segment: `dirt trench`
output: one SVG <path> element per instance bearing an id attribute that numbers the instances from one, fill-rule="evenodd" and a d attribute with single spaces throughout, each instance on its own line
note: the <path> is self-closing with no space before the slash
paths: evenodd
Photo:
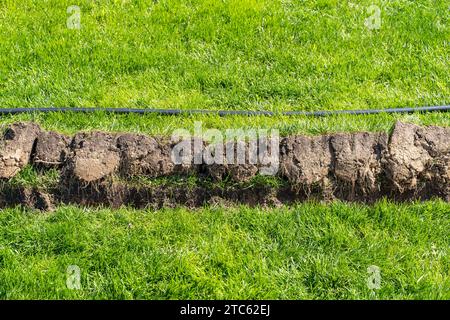
<path id="1" fill-rule="evenodd" d="M 153 137 L 132 133 L 80 132 L 71 137 L 55 132 L 42 130 L 36 123 L 21 122 L 7 126 L 0 141 L 0 207 L 19 205 L 45 210 L 50 210 L 60 203 L 117 207 L 124 205 L 140 208 L 156 208 L 182 206 L 193 208 L 205 205 L 222 205 L 245 204 L 253 206 L 276 206 L 310 200 L 332 201 L 336 199 L 369 203 L 384 197 L 397 201 L 424 200 L 436 197 L 450 202 L 450 128 L 433 126 L 424 127 L 397 121 L 391 134 L 380 132 L 339 133 L 319 136 L 294 135 L 283 138 L 279 143 L 278 157 L 279 167 L 275 177 L 282 183 L 275 186 L 252 182 L 263 165 L 257 161 L 250 162 L 249 151 L 253 142 L 239 142 L 233 145 L 212 145 L 198 138 L 176 141 L 163 137 Z M 28 164 L 41 173 L 51 169 L 61 172 L 58 185 L 29 187 L 12 182 L 17 174 Z M 234 163 L 228 158 L 220 165 L 210 160 L 228 148 L 235 150 L 242 148 L 247 162 Z M 134 185 L 133 179 L 143 177 L 150 180 L 165 177 L 173 177 L 162 184 Z M 185 183 L 189 176 L 196 176 L 200 182 L 194 186 Z M 178 150 L 180 143 L 188 147 Z"/>

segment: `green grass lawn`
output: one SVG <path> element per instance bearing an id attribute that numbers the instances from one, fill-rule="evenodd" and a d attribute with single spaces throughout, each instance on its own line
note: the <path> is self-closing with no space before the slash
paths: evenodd
<path id="1" fill-rule="evenodd" d="M 281 209 L 217 208 L 212 207 L 191 211 L 183 209 L 152 211 L 89 209 L 62 207 L 50 214 L 34 213 L 17 209 L 4 210 L 0 216 L 0 298 L 59 298 L 86 298 L 163 299 L 167 298 L 206 299 L 248 299 L 252 298 L 279 299 L 450 299 L 449 222 L 450 205 L 437 201 L 432 202 L 396 205 L 383 201 L 373 206 L 351 205 L 340 203 L 329 205 L 310 203 Z M 77 265 L 81 272 L 81 289 L 69 290 L 66 285 L 68 265 Z M 380 290 L 370 290 L 367 285 L 368 273 L 367 268 L 372 265 L 379 267 L 381 279 Z"/>
<path id="2" fill-rule="evenodd" d="M 113 1 L 69 0 L 24 1 L 0 0 L 0 107 L 65 106 L 141 107 L 174 108 L 300 110 L 378 108 L 442 104 L 450 102 L 449 41 L 449 9 L 447 0 L 388 1 L 368 0 L 354 2 L 331 0 L 304 1 L 294 0 L 213 0 L 191 1 L 171 0 Z M 79 5 L 82 29 L 68 29 L 66 23 L 72 14 L 66 13 L 69 5 Z M 371 31 L 364 23 L 373 14 L 367 11 L 372 4 L 380 8 L 381 26 Z"/>
<path id="3" fill-rule="evenodd" d="M 450 103 L 449 2 L 444 0 L 339 1 L 335 0 L 223 0 L 183 1 L 179 0 L 115 1 L 0 0 L 0 107 L 117 107 L 288 111 L 293 110 L 327 110 L 442 105 Z M 450 205 L 436 200 L 422 203 L 398 204 L 383 202 L 370 206 L 340 203 L 329 204 L 309 203 L 278 209 L 205 207 L 199 210 L 167 209 L 158 211 L 93 209 L 62 206 L 52 213 L 40 213 L 21 208 L 0 210 L 0 299 L 27 298 L 143 298 L 150 299 L 179 298 L 393 299 L 450 299 L 449 240 Z M 343 131 L 389 131 L 397 119 L 420 124 L 450 126 L 450 113 L 400 115 L 336 116 L 323 118 L 295 117 L 184 116 L 35 113 L 0 117 L 0 125 L 22 120 L 34 120 L 44 128 L 72 134 L 80 130 L 127 131 L 168 135 L 180 127 L 193 130 L 194 121 L 202 121 L 204 128 L 277 128 L 282 135 L 297 133 L 316 134 Z M 51 172 L 41 179 L 27 169 L 12 182 L 43 184 L 56 180 L 59 173 Z M 70 290 L 66 285 L 68 265 L 77 265 L 81 271 L 81 290 Z M 369 290 L 367 267 L 377 265 L 381 272 L 381 288 Z M 66 9 L 73 4 L 80 7 L 81 29 L 69 29 L 65 23 L 74 15 Z M 369 29 L 365 22 L 375 12 L 367 12 L 370 5 L 379 6 L 381 22 L 379 28 Z"/>

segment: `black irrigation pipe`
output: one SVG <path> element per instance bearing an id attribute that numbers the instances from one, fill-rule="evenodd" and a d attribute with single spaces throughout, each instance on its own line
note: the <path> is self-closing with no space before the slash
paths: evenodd
<path id="1" fill-rule="evenodd" d="M 51 112 L 81 112 L 85 113 L 94 112 L 106 112 L 122 114 L 136 113 L 137 114 L 147 114 L 154 113 L 164 115 L 201 114 L 225 116 L 232 115 L 259 116 L 257 115 L 270 116 L 280 115 L 289 116 L 311 116 L 316 117 L 338 115 L 344 114 L 355 115 L 384 114 L 424 112 L 443 112 L 450 111 L 450 105 L 445 105 L 441 106 L 436 106 L 416 107 L 377 109 L 355 110 L 316 111 L 290 111 L 280 112 L 262 111 L 240 110 L 214 110 L 188 109 L 184 110 L 180 109 L 154 109 L 132 108 L 113 108 L 91 107 L 50 107 L 28 108 L 0 108 L 0 115 L 25 113 L 42 112 L 46 113 Z"/>

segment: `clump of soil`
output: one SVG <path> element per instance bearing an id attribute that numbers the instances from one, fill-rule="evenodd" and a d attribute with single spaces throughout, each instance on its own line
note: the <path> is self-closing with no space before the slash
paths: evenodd
<path id="1" fill-rule="evenodd" d="M 171 174 L 174 170 L 174 164 L 171 160 L 170 155 L 171 149 L 169 144 L 164 144 L 157 141 L 157 139 L 140 134 L 123 134 L 118 137 L 117 141 L 117 145 L 120 150 L 121 158 L 120 173 L 126 177 L 141 175 L 152 177 L 157 177 Z"/>
<path id="2" fill-rule="evenodd" d="M 258 159 L 254 159 L 250 161 L 251 152 L 249 143 L 242 141 L 235 142 L 230 142 L 219 145 L 207 145 L 207 154 L 210 155 L 212 161 L 216 154 L 221 152 L 220 163 L 216 163 L 212 162 L 211 164 L 205 165 L 205 171 L 208 176 L 213 178 L 216 181 L 221 181 L 229 177 L 232 181 L 239 182 L 243 182 L 248 181 L 256 175 L 258 171 L 258 167 L 257 165 Z M 241 154 L 241 158 L 237 156 Z"/>
<path id="3" fill-rule="evenodd" d="M 10 178 L 16 175 L 23 167 L 29 163 L 35 141 L 40 132 L 40 128 L 37 124 L 24 122 L 19 122 L 9 126 L 4 133 L 0 141 L 0 178 Z"/>
<path id="4" fill-rule="evenodd" d="M 330 136 L 326 135 L 322 136 L 293 136 L 282 139 L 280 146 L 280 164 L 281 174 L 287 178 L 293 189 L 304 193 L 308 196 L 315 197 L 322 199 L 328 199 L 333 197 L 332 192 L 333 192 L 331 180 L 332 170 L 333 158 L 330 146 Z"/>
<path id="5" fill-rule="evenodd" d="M 381 190 L 382 171 L 381 160 L 388 144 L 388 135 L 385 133 L 374 133 L 360 132 L 362 133 L 342 134 L 338 134 L 331 136 L 330 143 L 333 156 L 333 165 L 334 175 L 335 193 L 338 198 L 349 200 L 361 199 L 378 198 Z"/>
<path id="6" fill-rule="evenodd" d="M 9 185 L 5 183 L 0 183 L 0 207 L 4 207 L 21 205 L 28 208 L 41 210 L 42 211 L 53 211 L 55 207 L 54 206 L 56 202 L 55 199 L 55 195 L 40 189 L 37 187 L 28 187 L 13 185 Z"/>
<path id="7" fill-rule="evenodd" d="M 424 192 L 426 193 L 430 190 L 424 190 L 426 183 L 422 177 L 427 177 L 435 175 L 428 170 L 435 171 L 436 166 L 434 164 L 435 160 L 441 158 L 441 162 L 445 162 L 446 155 L 450 154 L 450 128 L 432 126 L 426 127 L 421 127 L 413 124 L 397 122 L 392 133 L 387 153 L 384 160 L 386 173 L 391 182 L 392 192 L 396 194 L 400 197 L 412 197 Z"/>
<path id="8" fill-rule="evenodd" d="M 120 152 L 116 145 L 116 135 L 97 131 L 76 134 L 71 143 L 70 148 L 70 152 L 64 167 L 65 178 L 73 178 L 82 183 L 88 183 L 97 182 L 106 177 L 110 176 L 118 170 L 120 162 Z"/>
<path id="9" fill-rule="evenodd" d="M 58 168 L 62 166 L 66 160 L 70 150 L 69 147 L 71 140 L 68 136 L 52 131 L 46 132 L 45 131 L 40 133 L 37 137 L 36 145 L 33 159 L 33 163 L 40 167 L 47 168 Z"/>
<path id="10" fill-rule="evenodd" d="M 423 173 L 421 178 L 426 184 L 425 190 L 426 189 L 430 195 L 436 195 L 450 202 L 450 154 L 446 154 L 446 155 L 434 158 L 431 162 L 428 163 L 424 173 Z"/>

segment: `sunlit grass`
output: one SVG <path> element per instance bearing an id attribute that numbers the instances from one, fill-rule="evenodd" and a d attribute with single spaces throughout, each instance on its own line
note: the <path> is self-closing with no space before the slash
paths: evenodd
<path id="1" fill-rule="evenodd" d="M 0 107 L 81 106 L 204 109 L 301 110 L 378 108 L 448 104 L 450 95 L 449 48 L 448 2 L 443 0 L 397 1 L 368 0 L 353 2 L 331 0 L 311 1 L 283 0 L 225 0 L 181 1 L 177 0 L 139 1 L 23 1 L 1 0 L 0 6 Z M 77 4 L 81 11 L 81 30 L 68 29 L 66 23 L 68 18 L 67 7 Z M 373 4 L 380 8 L 381 25 L 379 29 L 369 30 L 364 23 L 371 14 L 367 10 Z"/>
<path id="2" fill-rule="evenodd" d="M 0 215 L 0 297 L 14 299 L 20 298 L 147 299 L 215 299 L 280 299 L 450 299 L 450 293 L 448 248 L 450 244 L 448 238 L 450 205 L 439 201 L 409 204 L 394 204 L 382 201 L 372 206 L 342 204 L 338 202 L 330 205 L 309 203 L 286 208 L 266 210 L 242 207 L 228 208 L 207 208 L 190 211 L 181 208 L 153 211 L 122 209 L 116 210 L 61 207 L 54 213 L 25 212 L 19 208 L 4 210 Z M 81 290 L 69 290 L 66 285 L 68 265 L 78 265 L 81 270 Z M 373 264 L 381 269 L 381 287 L 377 290 L 368 289 L 368 268 Z"/>

